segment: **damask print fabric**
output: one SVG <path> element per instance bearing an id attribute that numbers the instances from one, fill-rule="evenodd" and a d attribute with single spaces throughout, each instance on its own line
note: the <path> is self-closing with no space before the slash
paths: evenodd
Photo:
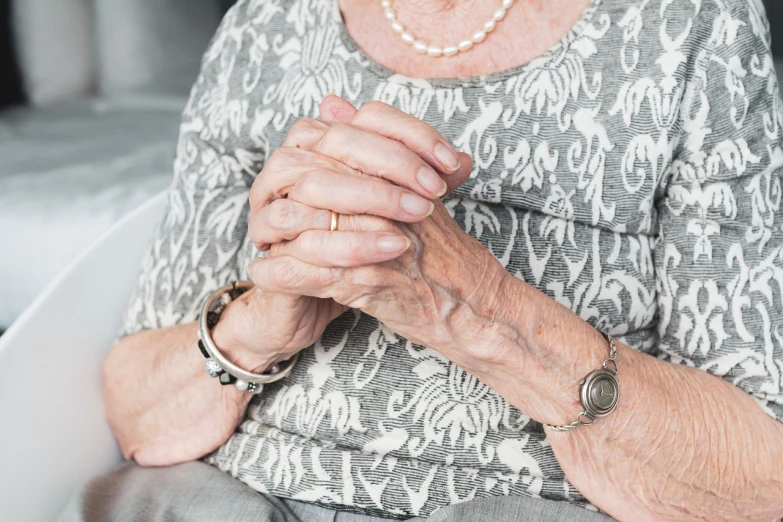
<path id="1" fill-rule="evenodd" d="M 127 316 L 124 334 L 196 320 L 199 305 L 216 287 L 246 275 L 246 266 L 256 253 L 246 234 L 249 186 L 299 117 L 316 117 L 321 98 L 332 91 L 358 105 L 374 99 L 385 101 L 431 124 L 476 162 L 472 177 L 445 202 L 455 219 L 511 272 L 635 349 L 715 374 L 753 395 L 768 414 L 783 421 L 783 272 L 781 104 L 770 52 L 768 26 L 760 0 L 594 0 L 572 31 L 545 55 L 522 67 L 481 78 L 434 80 L 402 78 L 362 54 L 345 31 L 334 0 L 242 0 L 229 12 L 207 52 L 183 120 L 168 211 L 144 262 L 138 289 Z M 539 424 L 433 350 L 413 345 L 371 317 L 354 310 L 334 321 L 316 345 L 304 351 L 292 375 L 255 397 L 234 436 L 206 460 L 261 492 L 388 517 L 425 516 L 445 505 L 491 495 L 532 495 L 593 508 L 565 477 Z"/>

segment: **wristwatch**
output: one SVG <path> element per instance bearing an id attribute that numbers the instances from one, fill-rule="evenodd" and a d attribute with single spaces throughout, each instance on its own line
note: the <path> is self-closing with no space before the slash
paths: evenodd
<path id="1" fill-rule="evenodd" d="M 616 408 L 619 398 L 619 386 L 617 375 L 619 368 L 616 358 L 616 349 L 615 340 L 610 336 L 602 332 L 603 336 L 607 339 L 610 349 L 610 356 L 603 362 L 602 367 L 590 373 L 580 382 L 581 390 L 580 396 L 583 411 L 577 415 L 577 419 L 570 424 L 557 426 L 546 424 L 544 426 L 554 431 L 562 432 L 572 430 L 582 426 L 588 426 L 594 424 L 597 418 L 607 416 Z"/>

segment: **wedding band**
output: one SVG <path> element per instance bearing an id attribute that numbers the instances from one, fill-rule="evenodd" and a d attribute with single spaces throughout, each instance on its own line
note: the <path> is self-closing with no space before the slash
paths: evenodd
<path id="1" fill-rule="evenodd" d="M 331 211 L 331 219 L 330 232 L 336 231 L 338 227 L 339 214 L 335 211 Z"/>

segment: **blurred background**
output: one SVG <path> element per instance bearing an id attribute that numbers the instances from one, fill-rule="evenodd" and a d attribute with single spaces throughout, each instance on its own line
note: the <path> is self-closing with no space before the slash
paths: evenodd
<path id="1" fill-rule="evenodd" d="M 0 0 L 0 333 L 9 326 L 53 278 L 101 234 L 126 213 L 169 185 L 180 114 L 199 68 L 200 57 L 232 0 Z M 765 0 L 772 26 L 774 50 L 783 61 L 783 56 L 783 18 L 783 0 Z M 94 284 L 100 285 L 99 273 Z"/>
<path id="2" fill-rule="evenodd" d="M 7 328 L 57 274 L 123 215 L 166 188 L 170 182 L 179 120 L 207 44 L 232 1 L 218 0 L 0 0 L 0 332 Z"/>

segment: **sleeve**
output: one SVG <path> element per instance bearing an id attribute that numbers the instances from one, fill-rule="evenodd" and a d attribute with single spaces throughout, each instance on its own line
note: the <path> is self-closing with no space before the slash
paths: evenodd
<path id="1" fill-rule="evenodd" d="M 239 259 L 245 242 L 249 212 L 248 195 L 250 185 L 263 166 L 267 144 L 260 130 L 259 117 L 248 102 L 247 82 L 242 81 L 248 54 L 242 47 L 242 38 L 236 38 L 246 14 L 248 1 L 240 1 L 224 18 L 202 61 L 202 67 L 183 114 L 174 167 L 174 174 L 164 218 L 158 226 L 144 258 L 136 290 L 126 313 L 121 336 L 195 320 L 206 296 L 217 288 L 240 277 Z"/>
<path id="2" fill-rule="evenodd" d="M 711 15 L 703 34 L 711 35 L 709 44 L 696 58 L 693 77 L 688 83 L 682 109 L 683 138 L 672 165 L 671 179 L 658 205 L 659 235 L 656 246 L 656 268 L 658 288 L 660 357 L 672 363 L 686 364 L 719 376 L 752 395 L 769 415 L 783 422 L 783 225 L 781 198 L 783 166 L 781 103 L 770 47 L 768 24 L 759 0 L 730 0 L 718 15 Z"/>

